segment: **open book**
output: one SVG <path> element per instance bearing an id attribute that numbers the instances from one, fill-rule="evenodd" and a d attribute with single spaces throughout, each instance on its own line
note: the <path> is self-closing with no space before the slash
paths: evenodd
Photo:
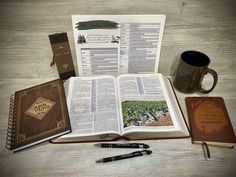
<path id="1" fill-rule="evenodd" d="M 96 141 L 113 140 L 122 136 L 122 137 L 130 139 L 142 139 L 163 138 L 186 137 L 190 136 L 181 111 L 169 80 L 161 74 L 125 74 L 117 77 L 111 76 L 81 77 L 73 77 L 66 81 L 65 86 L 68 107 L 72 128 L 72 133 L 60 137 L 53 140 L 52 142 L 69 142 L 92 141 Z"/>

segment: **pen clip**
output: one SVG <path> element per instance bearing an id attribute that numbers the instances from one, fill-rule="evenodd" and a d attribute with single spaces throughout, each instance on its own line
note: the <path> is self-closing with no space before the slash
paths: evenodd
<path id="1" fill-rule="evenodd" d="M 149 145 L 144 143 L 135 143 L 139 145 L 140 145 L 145 149 L 149 148 Z"/>

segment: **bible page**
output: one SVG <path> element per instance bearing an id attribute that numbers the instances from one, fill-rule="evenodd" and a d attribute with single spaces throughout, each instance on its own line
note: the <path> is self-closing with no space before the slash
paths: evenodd
<path id="1" fill-rule="evenodd" d="M 120 98 L 120 102 L 123 132 L 128 133 L 126 132 L 143 131 L 157 132 L 175 131 L 179 130 L 179 125 L 177 119 L 176 119 L 174 110 L 168 97 L 167 91 L 165 88 L 163 78 L 161 74 L 126 74 L 118 77 L 118 85 Z"/>
<path id="2" fill-rule="evenodd" d="M 72 132 L 69 134 L 62 136 L 62 138 L 71 137 L 96 135 L 100 134 L 113 133 L 120 134 L 120 124 L 118 104 L 117 95 L 116 81 L 115 77 L 111 76 L 100 76 L 98 77 L 71 77 L 68 84 L 67 103 L 68 108 L 71 122 Z"/>
<path id="3" fill-rule="evenodd" d="M 157 72 L 159 63 L 160 51 L 164 28 L 165 22 L 165 15 L 72 15 L 72 24 L 73 28 L 75 45 L 79 74 L 80 76 L 99 75 L 111 75 L 116 76 L 120 74 L 131 73 L 152 73 Z"/>

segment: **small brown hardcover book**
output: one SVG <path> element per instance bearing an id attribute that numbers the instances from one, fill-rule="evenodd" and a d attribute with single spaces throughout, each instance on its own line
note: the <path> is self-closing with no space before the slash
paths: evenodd
<path id="1" fill-rule="evenodd" d="M 8 127 L 6 147 L 14 152 L 31 146 L 39 143 L 67 133 L 71 132 L 71 128 L 68 114 L 67 107 L 63 85 L 61 79 L 56 80 L 52 81 L 42 84 L 26 89 L 15 92 L 15 94 L 11 96 L 10 105 Z"/>
<path id="2" fill-rule="evenodd" d="M 189 120 L 191 130 L 192 142 L 195 143 L 202 143 L 204 142 L 208 144 L 224 146 L 233 147 L 236 142 L 236 138 L 234 132 L 224 101 L 222 97 L 187 97 L 185 101 L 186 101 L 187 109 Z"/>

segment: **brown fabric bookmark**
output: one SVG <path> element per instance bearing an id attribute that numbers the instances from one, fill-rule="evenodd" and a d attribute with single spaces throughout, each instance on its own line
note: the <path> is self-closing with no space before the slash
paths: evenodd
<path id="1" fill-rule="evenodd" d="M 49 35 L 49 37 L 53 53 L 53 57 L 52 61 L 50 65 L 52 66 L 55 62 L 56 64 L 60 79 L 65 80 L 71 77 L 76 75 L 74 67 L 71 53 L 68 38 L 67 33 L 57 33 Z"/>

